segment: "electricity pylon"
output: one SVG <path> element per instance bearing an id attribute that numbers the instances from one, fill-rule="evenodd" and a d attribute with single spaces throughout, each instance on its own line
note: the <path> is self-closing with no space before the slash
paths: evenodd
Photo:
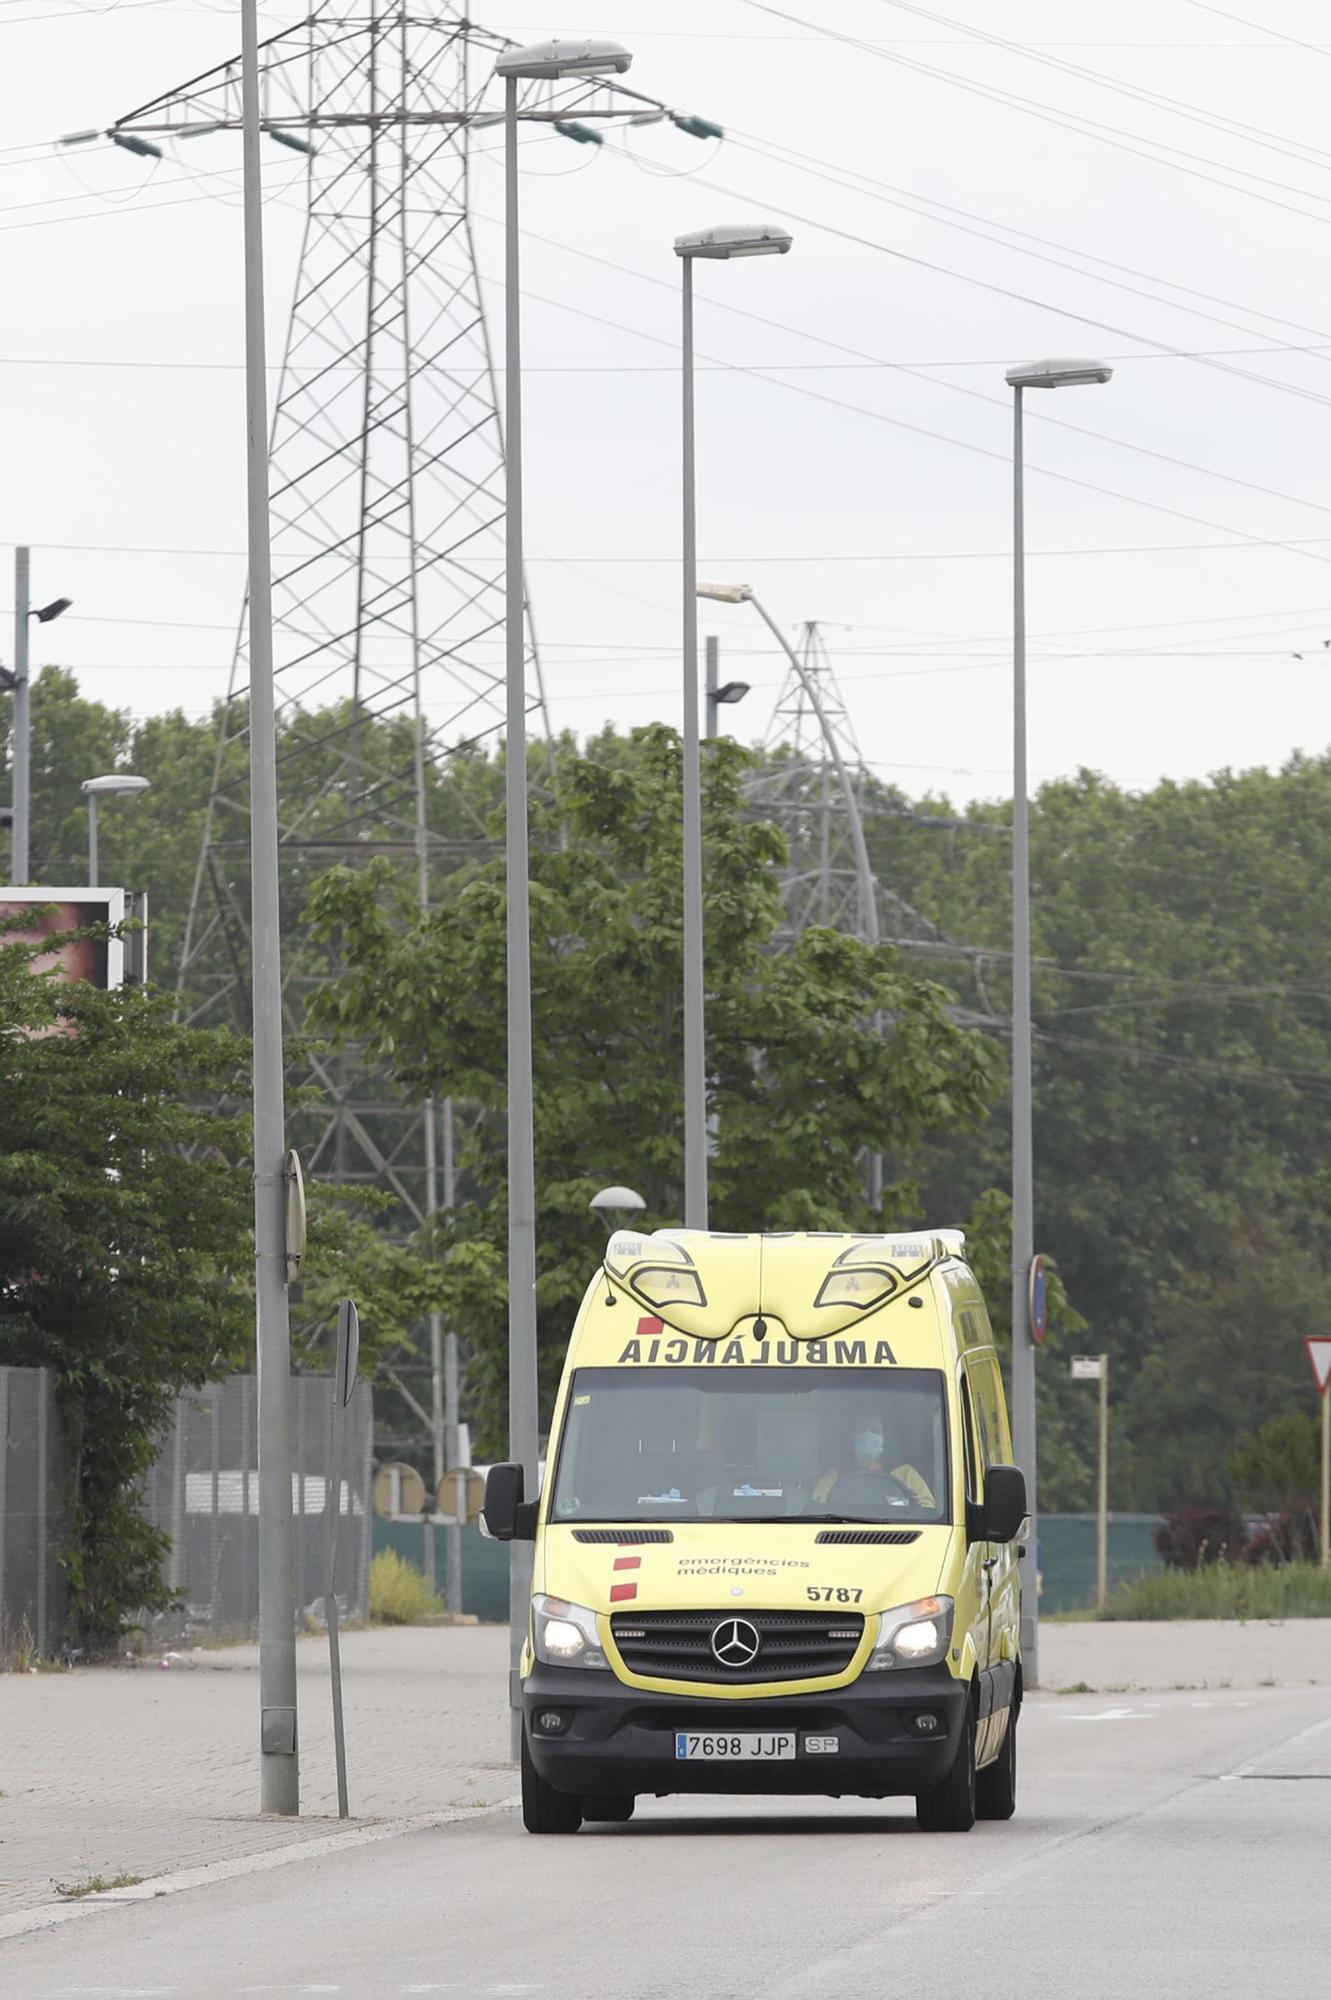
<path id="1" fill-rule="evenodd" d="M 305 234 L 271 430 L 275 683 L 280 727 L 279 812 L 285 926 L 290 937 L 311 876 L 334 862 L 397 853 L 413 871 L 422 901 L 482 827 L 437 827 L 438 769 L 457 750 L 494 741 L 504 722 L 504 450 L 468 202 L 472 135 L 502 122 L 502 89 L 491 80 L 495 55 L 510 43 L 435 0 L 366 0 L 359 10 L 325 0 L 260 46 L 262 130 L 307 161 Z M 248 1020 L 248 671 L 243 639 L 235 651 L 178 981 L 192 1020 Z M 310 1170 L 391 1187 L 410 1221 L 428 1212 L 420 1128 L 362 1062 L 310 1057 L 328 1114 L 304 1120 Z M 239 57 L 122 116 L 104 136 L 148 157 L 241 130 Z M 604 78 L 524 83 L 518 115 L 574 141 L 599 145 L 606 123 L 670 121 L 692 137 L 720 137 L 720 130 Z M 287 999 L 293 1027 L 303 1027 L 300 987 L 329 974 L 297 943 L 287 954 Z M 529 617 L 525 636 L 529 708 L 537 731 L 548 731 L 540 666 Z"/>
<path id="2" fill-rule="evenodd" d="M 789 855 L 784 883 L 784 936 L 790 940 L 816 924 L 865 937 L 865 921 L 846 797 L 836 774 L 833 743 L 852 782 L 856 809 L 867 829 L 878 803 L 871 796 L 860 748 L 819 623 L 807 621 L 795 646 L 802 673 L 791 666 L 781 687 L 763 745 L 764 761 L 750 791 L 751 801 L 784 828 Z M 875 877 L 873 884 L 880 936 L 887 941 L 943 938 L 935 926 Z M 816 706 L 809 689 L 817 689 Z"/>

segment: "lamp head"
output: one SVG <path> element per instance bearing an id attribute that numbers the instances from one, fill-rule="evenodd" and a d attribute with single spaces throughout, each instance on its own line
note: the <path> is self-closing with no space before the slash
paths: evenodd
<path id="1" fill-rule="evenodd" d="M 35 618 L 40 623 L 46 623 L 55 620 L 71 607 L 73 601 L 65 597 L 61 597 L 44 606 L 32 609 L 29 615 Z"/>
<path id="2" fill-rule="evenodd" d="M 720 225 L 707 229 L 687 233 L 676 238 L 674 246 L 676 255 L 683 258 L 695 257 L 723 260 L 737 257 L 787 254 L 794 238 L 781 225 L 758 223 Z"/>
<path id="3" fill-rule="evenodd" d="M 741 702 L 751 690 L 751 684 L 740 681 L 731 681 L 716 689 L 712 698 L 719 704 L 732 705 Z"/>
<path id="4" fill-rule="evenodd" d="M 504 50 L 495 62 L 495 74 L 503 79 L 536 80 L 605 74 L 622 74 L 628 70 L 633 60 L 631 53 L 615 41 L 581 37 L 549 40 L 545 42 Z"/>
<path id="5" fill-rule="evenodd" d="M 617 1226 L 613 1219 L 614 1215 L 645 1210 L 646 1204 L 642 1197 L 630 1188 L 620 1185 L 612 1185 L 601 1190 L 594 1196 L 589 1204 L 590 1209 L 599 1214 L 606 1228 L 607 1236 L 613 1236 Z"/>
<path id="6" fill-rule="evenodd" d="M 112 773 L 82 781 L 81 789 L 84 794 L 95 796 L 134 795 L 144 793 L 151 788 L 151 781 L 141 776 L 128 774 Z"/>
<path id="7" fill-rule="evenodd" d="M 726 603 L 738 604 L 749 600 L 752 595 L 752 587 L 746 584 L 731 584 L 702 582 L 696 585 L 696 593 L 699 598 Z"/>
<path id="8" fill-rule="evenodd" d="M 1114 371 L 1109 365 L 1092 360 L 1061 358 L 1015 366 L 1006 371 L 1005 378 L 1009 386 L 1019 389 L 1030 388 L 1054 389 L 1065 387 L 1108 383 Z"/>

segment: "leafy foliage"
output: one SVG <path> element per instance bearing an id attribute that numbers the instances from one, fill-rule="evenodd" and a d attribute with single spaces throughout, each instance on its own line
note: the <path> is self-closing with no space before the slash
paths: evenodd
<path id="1" fill-rule="evenodd" d="M 1266 1418 L 1308 1408 L 1309 1389 L 1301 1335 L 1324 1324 L 1328 1268 L 1322 1103 L 1331 1096 L 1324 901 L 1319 888 L 1331 863 L 1331 759 L 1296 757 L 1281 771 L 1219 772 L 1209 783 L 1169 783 L 1132 795 L 1090 772 L 1042 787 L 1032 806 L 1037 1234 L 1089 1322 L 1088 1344 L 1111 1353 L 1111 1504 L 1148 1509 L 1236 1498 L 1230 1467 L 1235 1441 Z M 870 823 L 875 862 L 885 878 L 967 952 L 930 951 L 963 1002 L 1002 1026 L 1010 1007 L 1010 805 L 988 800 L 957 814 L 937 799 L 907 816 L 904 800 L 886 793 Z M 1007 1184 L 1008 1109 L 1001 1096 L 982 1135 L 937 1146 L 922 1179 L 936 1211 L 941 1190 L 962 1207 L 983 1187 Z M 1041 1356 L 1041 1391 L 1074 1412 L 1062 1369 L 1054 1381 Z"/>
<path id="2" fill-rule="evenodd" d="M 193 1109 L 204 1095 L 239 1096 L 245 1087 L 246 1046 L 225 1032 L 193 1030 L 174 1023 L 170 997 L 134 987 L 110 993 L 33 968 L 34 946 L 0 940 L 0 1068 L 0 1361 L 54 1370 L 75 1468 L 75 1544 L 68 1561 L 75 1613 L 83 1640 L 94 1646 L 115 1635 L 128 1607 L 162 1605 L 161 1540 L 138 1516 L 136 1492 L 174 1393 L 225 1373 L 243 1356 L 252 1331 L 244 1268 L 249 1250 L 250 1176 L 232 1162 L 246 1151 L 246 1123 L 239 1115 Z"/>
<path id="3" fill-rule="evenodd" d="M 950 1021 L 941 989 L 908 976 L 892 955 L 831 931 L 811 931 L 785 956 L 770 949 L 779 918 L 780 835 L 743 811 L 744 752 L 727 743 L 711 746 L 706 768 L 708 1061 L 718 1142 L 710 1173 L 712 1225 L 726 1229 L 871 1227 L 861 1154 L 882 1145 L 895 1178 L 889 1211 L 896 1222 L 915 1210 L 910 1164 L 922 1136 L 977 1117 L 987 1100 L 991 1063 L 985 1044 Z M 672 731 L 657 727 L 583 756 L 561 754 L 549 811 L 536 813 L 532 921 L 541 1370 L 547 1408 L 574 1309 L 599 1254 L 599 1226 L 586 1207 L 599 1185 L 628 1181 L 646 1198 L 649 1222 L 677 1219 L 682 1204 L 680 744 Z M 473 1108 L 459 1160 L 468 1198 L 441 1224 L 447 1313 L 471 1344 L 470 1408 L 491 1450 L 502 1446 L 505 1397 L 505 900 L 502 864 L 488 863 L 425 919 L 386 869 L 331 871 L 315 889 L 310 908 L 316 936 L 338 930 L 349 973 L 317 998 L 321 1025 L 365 1043 L 415 1096 L 448 1094 Z"/>

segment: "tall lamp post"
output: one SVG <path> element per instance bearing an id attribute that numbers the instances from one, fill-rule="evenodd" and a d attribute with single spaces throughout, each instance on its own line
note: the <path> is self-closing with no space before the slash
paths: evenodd
<path id="1" fill-rule="evenodd" d="M 99 798 L 142 794 L 151 788 L 150 781 L 142 776 L 115 773 L 84 780 L 81 789 L 89 801 L 89 886 L 99 886 L 99 869 L 97 803 Z"/>
<path id="2" fill-rule="evenodd" d="M 15 548 L 14 668 L 10 670 L 0 668 L 0 687 L 14 694 L 11 762 L 13 771 L 11 877 L 15 886 L 27 885 L 30 877 L 30 733 L 29 622 L 33 617 L 40 623 L 50 623 L 71 607 L 72 600 L 63 597 L 37 609 L 29 606 L 29 580 L 30 550 L 24 545 Z"/>
<path id="3" fill-rule="evenodd" d="M 1012 1251 L 1011 1276 L 1013 1423 L 1015 1456 L 1025 1475 L 1029 1508 L 1029 1588 L 1023 1591 L 1021 1623 L 1023 1673 L 1027 1687 L 1038 1685 L 1038 1529 L 1035 1346 L 1030 1297 L 1031 1266 L 1034 1258 L 1029 810 L 1027 758 L 1023 392 L 1028 389 L 1055 389 L 1108 383 L 1113 369 L 1094 360 L 1054 359 L 1008 369 L 1005 379 L 1014 392 L 1013 490 L 1013 786 Z"/>
<path id="4" fill-rule="evenodd" d="M 788 253 L 794 239 L 778 224 L 727 224 L 676 237 L 674 249 L 682 264 L 683 816 L 684 1189 L 684 1224 L 689 1229 L 708 1228 L 708 1148 L 705 1052 L 705 1008 L 703 956 L 703 890 L 697 636 L 696 497 L 694 427 L 693 264 L 697 258 L 716 260 Z"/>
<path id="5" fill-rule="evenodd" d="M 509 1386 L 509 1457 L 524 1467 L 528 1493 L 536 1492 L 539 1452 L 537 1354 L 534 1135 L 529 914 L 520 321 L 520 259 L 517 134 L 519 89 L 522 82 L 625 73 L 633 60 L 629 52 L 613 41 L 579 39 L 549 41 L 503 52 L 494 69 L 505 85 L 505 436 L 506 519 L 506 794 Z M 530 1543 L 515 1541 L 510 1546 L 510 1739 L 513 1758 L 520 1756 L 522 1728 L 518 1668 L 528 1624 L 533 1551 Z"/>

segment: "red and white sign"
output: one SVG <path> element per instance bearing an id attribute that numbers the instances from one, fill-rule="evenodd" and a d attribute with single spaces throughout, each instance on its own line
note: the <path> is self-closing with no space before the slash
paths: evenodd
<path id="1" fill-rule="evenodd" d="M 1326 1396 L 1331 1379 L 1331 1335 L 1304 1337 L 1310 1362 L 1320 1395 Z"/>

